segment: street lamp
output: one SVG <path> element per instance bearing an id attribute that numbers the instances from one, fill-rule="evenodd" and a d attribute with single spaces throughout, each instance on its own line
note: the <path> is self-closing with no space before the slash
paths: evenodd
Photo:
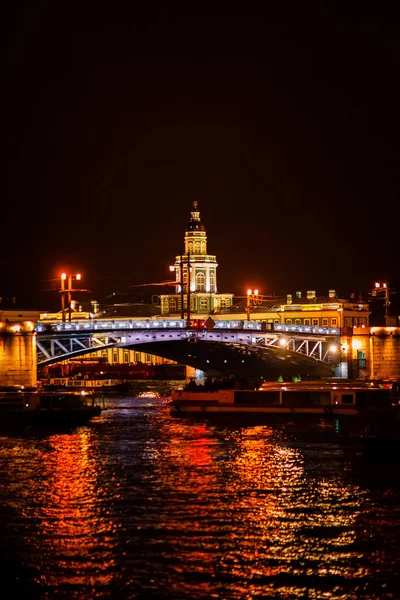
<path id="1" fill-rule="evenodd" d="M 259 297 L 259 292 L 256 288 L 254 291 L 248 288 L 247 293 L 247 302 L 246 306 L 247 320 L 250 321 L 251 319 L 250 314 L 253 308 L 259 305 L 261 305 L 261 300 Z"/>
<path id="2" fill-rule="evenodd" d="M 181 318 L 183 321 L 184 317 L 184 285 L 183 264 L 183 257 L 181 254 L 180 259 L 179 267 L 180 271 L 180 281 L 177 280 L 174 284 L 180 287 L 181 305 Z M 172 265 L 169 268 L 170 272 L 175 272 L 175 267 L 176 266 Z"/>
<path id="3" fill-rule="evenodd" d="M 60 291 L 61 297 L 61 303 L 62 321 L 65 322 L 65 299 L 67 295 L 69 320 L 70 322 L 72 319 L 72 308 L 71 304 L 72 300 L 72 293 L 73 289 L 72 287 L 72 283 L 74 279 L 78 281 L 82 280 L 82 275 L 79 273 L 66 275 L 68 274 L 62 272 L 61 277 L 61 287 Z M 75 291 L 86 291 L 88 290 L 75 289 Z M 67 282 L 67 288 L 66 285 L 66 280 Z"/>
<path id="4" fill-rule="evenodd" d="M 385 301 L 385 316 L 386 326 L 388 326 L 389 318 L 389 309 L 391 302 L 390 304 L 389 297 L 389 287 L 387 283 L 375 282 L 374 284 L 374 288 L 372 292 L 372 296 L 377 296 L 377 294 L 382 292 L 384 293 Z"/>

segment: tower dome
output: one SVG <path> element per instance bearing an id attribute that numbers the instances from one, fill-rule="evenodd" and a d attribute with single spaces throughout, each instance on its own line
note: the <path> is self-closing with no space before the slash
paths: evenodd
<path id="1" fill-rule="evenodd" d="M 194 200 L 193 205 L 193 209 L 194 209 L 191 213 L 191 217 L 188 226 L 188 231 L 205 231 L 205 228 L 201 221 L 200 217 L 200 213 L 198 209 L 198 202 Z"/>

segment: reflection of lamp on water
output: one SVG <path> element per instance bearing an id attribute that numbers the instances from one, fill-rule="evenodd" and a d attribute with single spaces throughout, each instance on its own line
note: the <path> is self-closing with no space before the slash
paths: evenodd
<path id="1" fill-rule="evenodd" d="M 261 300 L 259 297 L 259 292 L 256 288 L 256 290 L 247 289 L 247 302 L 246 306 L 247 320 L 250 321 L 250 314 L 253 308 L 259 305 L 261 305 Z"/>

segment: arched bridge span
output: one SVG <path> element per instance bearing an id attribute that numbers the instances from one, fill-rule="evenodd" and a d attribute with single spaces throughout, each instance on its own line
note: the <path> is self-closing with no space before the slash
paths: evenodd
<path id="1" fill-rule="evenodd" d="M 276 324 L 267 331 L 265 325 L 257 322 L 216 321 L 213 329 L 191 327 L 187 328 L 184 320 L 157 320 L 73 321 L 69 323 L 37 323 L 37 338 L 38 366 L 44 366 L 64 360 L 114 346 L 119 347 L 136 348 L 198 368 L 206 372 L 214 370 L 222 371 L 255 369 L 260 370 L 275 368 L 284 374 L 285 370 L 296 370 L 300 373 L 309 372 L 330 375 L 336 357 L 330 347 L 340 339 L 340 330 L 336 328 L 325 328 L 294 326 Z"/>

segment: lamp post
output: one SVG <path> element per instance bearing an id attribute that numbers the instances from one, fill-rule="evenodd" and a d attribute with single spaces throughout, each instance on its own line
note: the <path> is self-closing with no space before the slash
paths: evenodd
<path id="1" fill-rule="evenodd" d="M 71 274 L 67 275 L 66 273 L 61 273 L 61 287 L 60 291 L 61 297 L 61 301 L 62 321 L 65 322 L 65 297 L 67 296 L 69 321 L 73 320 L 72 319 L 72 293 L 73 289 L 72 287 L 72 283 L 74 279 L 80 281 L 82 277 L 81 273 Z M 77 289 L 74 291 L 88 291 L 84 290 Z M 65 285 L 67 279 L 67 288 Z"/>
<path id="2" fill-rule="evenodd" d="M 190 286 L 191 282 L 190 273 L 191 268 L 190 267 L 190 252 L 188 252 L 187 257 L 187 327 L 190 328 Z"/>
<path id="3" fill-rule="evenodd" d="M 246 306 L 247 320 L 250 321 L 251 319 L 251 312 L 254 307 L 259 305 L 261 304 L 261 300 L 259 298 L 259 292 L 256 288 L 254 291 L 248 288 L 247 293 L 247 301 Z"/>
<path id="4" fill-rule="evenodd" d="M 341 335 L 343 324 L 343 307 L 339 307 L 337 310 L 338 315 L 339 325 L 340 335 Z"/>
<path id="5" fill-rule="evenodd" d="M 62 273 L 61 276 L 61 288 L 60 292 L 61 296 L 61 305 L 62 317 L 62 321 L 65 322 L 65 287 L 66 273 Z"/>
<path id="6" fill-rule="evenodd" d="M 180 289 L 181 305 L 181 318 L 183 321 L 184 317 L 184 278 L 183 261 L 183 257 L 181 254 L 180 258 L 180 262 L 179 266 L 180 272 L 180 280 L 176 281 L 176 285 L 179 285 Z M 170 272 L 174 272 L 176 267 L 172 265 L 169 267 L 170 271 Z"/>
<path id="7" fill-rule="evenodd" d="M 389 297 L 389 287 L 387 283 L 375 282 L 374 287 L 374 289 L 372 293 L 373 296 L 377 296 L 378 293 L 384 292 L 385 302 L 384 307 L 385 305 L 385 318 L 386 326 L 388 326 L 389 318 L 389 309 L 391 302 L 390 304 Z"/>

